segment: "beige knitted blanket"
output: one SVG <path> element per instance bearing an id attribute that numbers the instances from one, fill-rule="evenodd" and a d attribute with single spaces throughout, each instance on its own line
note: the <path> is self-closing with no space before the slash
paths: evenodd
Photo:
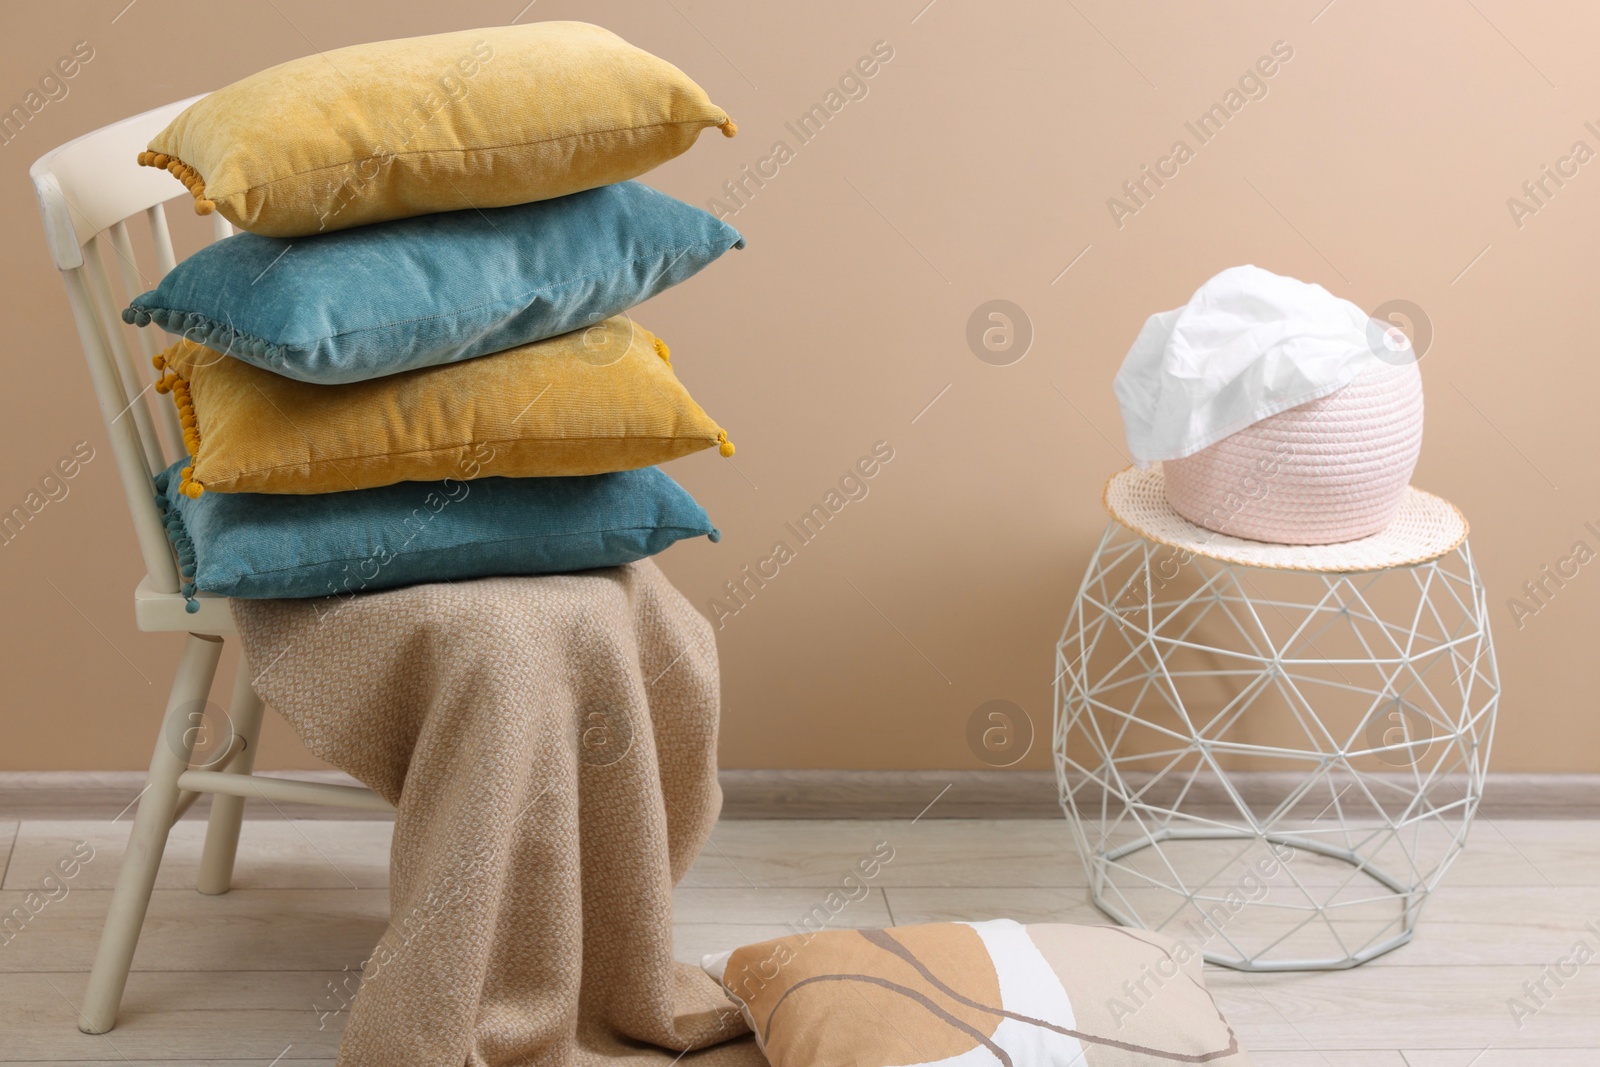
<path id="1" fill-rule="evenodd" d="M 709 625 L 648 560 L 581 574 L 427 585 L 330 601 L 233 601 L 234 614 L 261 696 L 287 718 L 311 752 L 370 786 L 397 807 L 391 862 L 391 924 L 363 969 L 337 1059 L 340 1067 L 562 1067 L 628 1059 L 667 1063 L 684 1049 L 683 1066 L 746 1067 L 764 1062 L 750 1040 L 720 1044 L 746 1030 L 739 1015 L 700 970 L 673 961 L 672 890 L 706 841 L 720 808 L 715 755 L 719 700 L 716 648 Z"/>

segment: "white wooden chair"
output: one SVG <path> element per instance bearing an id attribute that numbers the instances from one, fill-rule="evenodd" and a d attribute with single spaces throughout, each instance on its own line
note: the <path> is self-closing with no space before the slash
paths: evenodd
<path id="1" fill-rule="evenodd" d="M 172 406 L 151 395 L 156 373 L 149 359 L 163 343 L 157 329 L 124 326 L 119 313 L 128 299 L 152 287 L 176 264 L 163 203 L 181 196 L 187 211 L 190 195 L 165 172 L 137 165 L 136 156 L 192 99 L 157 108 L 87 134 L 46 154 L 31 167 L 52 257 L 62 274 L 147 572 L 133 594 L 138 629 L 188 633 L 91 974 L 78 1025 L 86 1033 L 105 1033 L 113 1028 L 170 828 L 201 793 L 215 793 L 197 884 L 201 894 L 222 894 L 230 888 L 245 798 L 322 803 L 374 810 L 390 810 L 381 798 L 362 788 L 252 776 L 263 708 L 242 657 L 231 697 L 232 745 L 206 769 L 190 769 L 201 713 L 211 689 L 225 636 L 235 634 L 227 599 L 200 594 L 198 613 L 187 613 L 177 566 L 158 513 L 152 478 L 183 453 L 182 434 Z M 143 217 L 155 248 L 155 264 L 139 266 L 129 227 Z M 220 215 L 213 215 L 214 238 L 228 237 L 232 229 Z M 122 290 L 121 301 L 114 296 L 106 262 L 113 262 Z"/>

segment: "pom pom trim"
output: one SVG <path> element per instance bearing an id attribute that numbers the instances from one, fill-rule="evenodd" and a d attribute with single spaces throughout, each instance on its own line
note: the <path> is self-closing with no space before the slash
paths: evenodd
<path id="1" fill-rule="evenodd" d="M 195 168 L 176 157 L 168 154 L 148 150 L 139 153 L 137 159 L 139 165 L 166 170 L 183 183 L 193 198 L 196 215 L 207 215 L 216 210 L 216 202 L 206 197 L 205 180 Z"/>
<path id="2" fill-rule="evenodd" d="M 179 491 L 192 499 L 197 498 L 204 492 L 204 485 L 192 475 L 202 444 L 189 383 L 171 364 L 170 356 L 180 347 L 175 345 L 152 357 L 152 363 L 157 370 L 166 372 L 153 384 L 158 393 L 171 393 L 177 410 L 185 447 L 192 461 L 182 469 Z"/>
<path id="3" fill-rule="evenodd" d="M 292 355 L 298 354 L 301 350 L 288 345 L 277 344 L 241 331 L 226 323 L 219 322 L 198 312 L 184 312 L 135 302 L 121 312 L 123 322 L 141 327 L 153 322 L 167 333 L 261 365 L 288 363 Z"/>
<path id="4" fill-rule="evenodd" d="M 179 589 L 185 600 L 185 612 L 192 614 L 197 613 L 201 607 L 195 597 L 198 589 L 195 579 L 197 568 L 196 554 L 193 542 L 183 522 L 178 508 L 168 498 L 170 480 L 169 471 L 162 471 L 154 478 L 155 499 L 170 543 L 177 558 L 180 573 L 184 580 Z"/>

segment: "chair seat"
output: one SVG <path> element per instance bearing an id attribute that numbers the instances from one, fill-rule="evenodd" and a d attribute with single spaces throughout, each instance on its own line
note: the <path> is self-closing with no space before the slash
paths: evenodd
<path id="1" fill-rule="evenodd" d="M 193 613 L 188 612 L 185 598 L 180 593 L 166 593 L 155 590 L 148 576 L 137 585 L 134 596 L 136 623 L 139 629 L 146 632 L 185 632 L 228 635 L 237 633 L 227 598 L 202 592 L 195 595 L 200 611 Z"/>

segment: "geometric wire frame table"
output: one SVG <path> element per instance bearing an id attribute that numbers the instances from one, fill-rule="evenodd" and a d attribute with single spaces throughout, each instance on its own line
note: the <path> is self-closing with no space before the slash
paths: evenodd
<path id="1" fill-rule="evenodd" d="M 1334 546 L 1273 545 L 1220 535 L 1186 522 L 1166 504 L 1158 467 L 1125 470 L 1108 481 L 1104 501 L 1112 517 L 1087 570 L 1057 650 L 1054 756 L 1061 802 L 1085 865 L 1095 905 L 1118 924 L 1169 932 L 1212 963 L 1246 971 L 1337 969 L 1356 966 L 1411 940 L 1425 901 L 1461 850 L 1481 796 L 1499 695 L 1486 596 L 1466 543 L 1467 522 L 1450 503 L 1412 487 L 1395 522 L 1375 536 Z"/>

